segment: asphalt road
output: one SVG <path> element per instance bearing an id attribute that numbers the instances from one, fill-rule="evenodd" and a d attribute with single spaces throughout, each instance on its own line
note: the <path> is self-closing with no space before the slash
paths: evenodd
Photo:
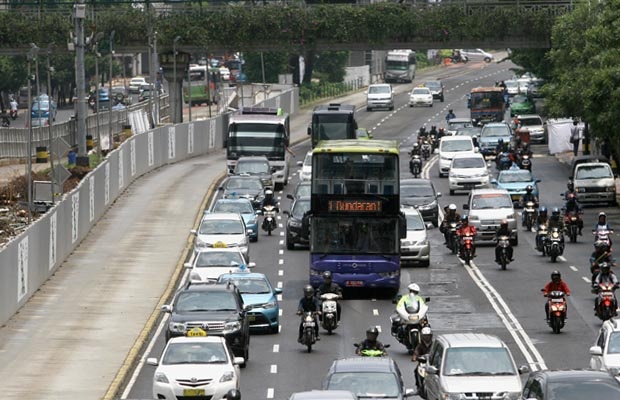
<path id="1" fill-rule="evenodd" d="M 534 250 L 534 233 L 521 230 L 514 260 L 504 272 L 493 262 L 493 247 L 480 247 L 472 267 L 466 267 L 443 246 L 443 237 L 436 228 L 429 231 L 432 247 L 431 267 L 427 268 L 404 268 L 401 277 L 401 288 L 414 281 L 421 285 L 422 295 L 431 297 L 429 319 L 436 334 L 455 332 L 480 332 L 498 335 L 509 345 L 518 365 L 527 364 L 533 369 L 587 367 L 589 363 L 588 348 L 592 345 L 601 322 L 593 315 L 593 295 L 589 292 L 588 258 L 592 248 L 592 237 L 588 232 L 600 208 L 590 208 L 585 211 L 585 233 L 576 244 L 567 244 L 565 254 L 554 264 Z M 390 354 L 398 363 L 405 376 L 406 387 L 414 388 L 413 365 L 404 347 L 389 335 L 389 317 L 395 306 L 379 293 L 366 293 L 367 297 L 348 298 L 342 302 L 342 322 L 332 336 L 323 335 L 310 355 L 296 341 L 298 319 L 295 312 L 303 287 L 308 282 L 308 249 L 287 250 L 285 244 L 285 216 L 279 215 L 280 226 L 273 237 L 261 231 L 259 241 L 251 246 L 252 259 L 257 265 L 256 270 L 267 274 L 273 284 L 283 288 L 281 307 L 281 332 L 277 334 L 257 334 L 252 336 L 248 366 L 241 372 L 241 387 L 244 399 L 286 399 L 294 392 L 319 388 L 326 373 L 333 360 L 354 355 L 353 343 L 362 338 L 368 326 L 375 325 L 381 328 L 380 340 L 391 344 Z M 448 108 L 453 108 L 457 117 L 468 116 L 465 95 L 472 87 L 493 85 L 495 81 L 510 78 L 509 64 L 470 64 L 460 72 L 443 78 L 446 89 L 444 103 L 435 102 L 432 108 L 408 108 L 406 92 L 412 85 L 398 85 L 395 110 L 366 112 L 364 107 L 357 112 L 358 126 L 370 129 L 375 138 L 397 139 L 401 144 L 401 177 L 409 177 L 406 154 L 416 137 L 415 133 L 421 124 L 441 125 Z M 569 299 L 569 321 L 560 335 L 554 335 L 544 321 L 544 299 L 540 292 L 553 269 L 559 269 L 574 294 Z M 546 153 L 544 146 L 534 146 L 533 173 L 540 180 L 541 204 L 550 207 L 562 205 L 561 193 L 565 190 L 568 168 Z M 122 398 L 150 398 L 154 368 L 140 363 Z M 466 195 L 449 196 L 447 178 L 438 178 L 435 155 L 423 171 L 443 194 L 439 201 L 442 206 L 454 202 L 461 209 Z M 160 357 L 164 343 L 162 332 L 158 330 L 144 357 Z M 295 175 L 283 192 L 277 193 L 283 210 L 291 204 L 285 195 L 292 191 L 297 180 Z M 620 211 L 616 208 L 606 208 L 611 226 L 618 226 Z M 310 146 L 305 143 L 294 148 L 300 160 Z"/>

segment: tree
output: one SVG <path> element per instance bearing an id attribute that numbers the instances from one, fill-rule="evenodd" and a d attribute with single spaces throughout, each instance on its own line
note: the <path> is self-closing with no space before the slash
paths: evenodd
<path id="1" fill-rule="evenodd" d="M 265 76 L 265 83 L 271 83 L 278 82 L 278 75 L 283 74 L 288 72 L 288 55 L 284 52 L 263 52 L 263 58 L 261 62 L 261 52 L 248 52 L 244 54 L 245 63 L 243 66 L 243 71 L 247 78 L 247 81 L 256 83 L 263 82 L 263 76 L 262 69 L 264 64 Z"/>
<path id="2" fill-rule="evenodd" d="M 319 53 L 314 62 L 314 70 L 316 77 L 323 81 L 334 83 L 339 83 L 343 82 L 345 74 L 345 67 L 349 57 L 349 51 L 327 51 Z"/>

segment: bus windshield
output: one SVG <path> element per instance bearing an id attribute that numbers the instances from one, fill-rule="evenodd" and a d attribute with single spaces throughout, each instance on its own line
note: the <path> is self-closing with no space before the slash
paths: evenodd
<path id="1" fill-rule="evenodd" d="M 328 217 L 314 217 L 312 228 L 312 251 L 316 253 L 333 254 L 358 254 L 362 252 L 366 254 L 395 254 L 399 253 L 398 223 L 397 219 L 374 218 L 370 217 L 336 218 Z"/>
<path id="2" fill-rule="evenodd" d="M 503 107 L 504 101 L 503 94 L 500 92 L 472 92 L 470 100 L 470 106 L 472 110 L 484 109 L 495 108 L 499 108 Z"/>
<path id="3" fill-rule="evenodd" d="M 318 132 L 318 140 L 352 139 L 349 136 L 349 132 L 353 132 L 355 128 L 353 126 L 352 116 L 348 114 L 327 114 L 323 115 L 317 114 L 314 117 L 313 123 L 315 127 L 314 129 Z"/>
<path id="4" fill-rule="evenodd" d="M 228 141 L 228 151 L 230 156 L 238 155 L 265 155 L 269 158 L 280 156 L 284 156 L 286 142 L 285 127 L 281 124 L 245 123 L 231 124 Z"/>

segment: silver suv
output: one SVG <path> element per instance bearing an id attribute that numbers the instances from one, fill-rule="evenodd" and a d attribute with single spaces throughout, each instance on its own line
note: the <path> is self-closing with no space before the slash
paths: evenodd
<path id="1" fill-rule="evenodd" d="M 485 334 L 465 333 L 439 335 L 432 345 L 425 368 L 427 373 L 423 389 L 428 400 L 460 399 L 474 400 L 485 399 L 518 399 L 522 388 L 522 383 L 519 375 L 530 371 L 527 366 L 517 367 L 509 349 L 505 343 L 495 336 Z"/>
<path id="2" fill-rule="evenodd" d="M 511 233 L 510 238 L 513 246 L 518 245 L 518 238 L 517 219 L 512 200 L 509 193 L 504 189 L 475 189 L 470 192 L 467 203 L 463 205 L 463 209 L 468 211 L 469 223 L 476 227 L 477 231 L 476 242 L 490 241 L 494 242 L 495 238 L 495 233 L 502 220 L 507 220 Z"/>

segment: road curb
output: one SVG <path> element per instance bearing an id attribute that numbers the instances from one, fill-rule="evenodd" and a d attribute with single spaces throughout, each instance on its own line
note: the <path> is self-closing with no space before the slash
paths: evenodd
<path id="1" fill-rule="evenodd" d="M 161 317 L 161 306 L 167 303 L 173 295 L 184 270 L 184 264 L 188 258 L 193 245 L 194 235 L 189 233 L 185 247 L 172 275 L 169 283 L 139 335 L 134 344 L 129 351 L 122 365 L 112 381 L 105 394 L 102 398 L 104 400 L 113 400 L 118 398 L 119 392 L 126 383 L 129 377 L 139 360 L 140 355 L 148 344 L 151 333 Z M 198 229 L 203 214 L 208 202 L 216 191 L 219 184 L 227 175 L 223 172 L 213 181 L 203 199 L 193 225 L 193 229 Z"/>

